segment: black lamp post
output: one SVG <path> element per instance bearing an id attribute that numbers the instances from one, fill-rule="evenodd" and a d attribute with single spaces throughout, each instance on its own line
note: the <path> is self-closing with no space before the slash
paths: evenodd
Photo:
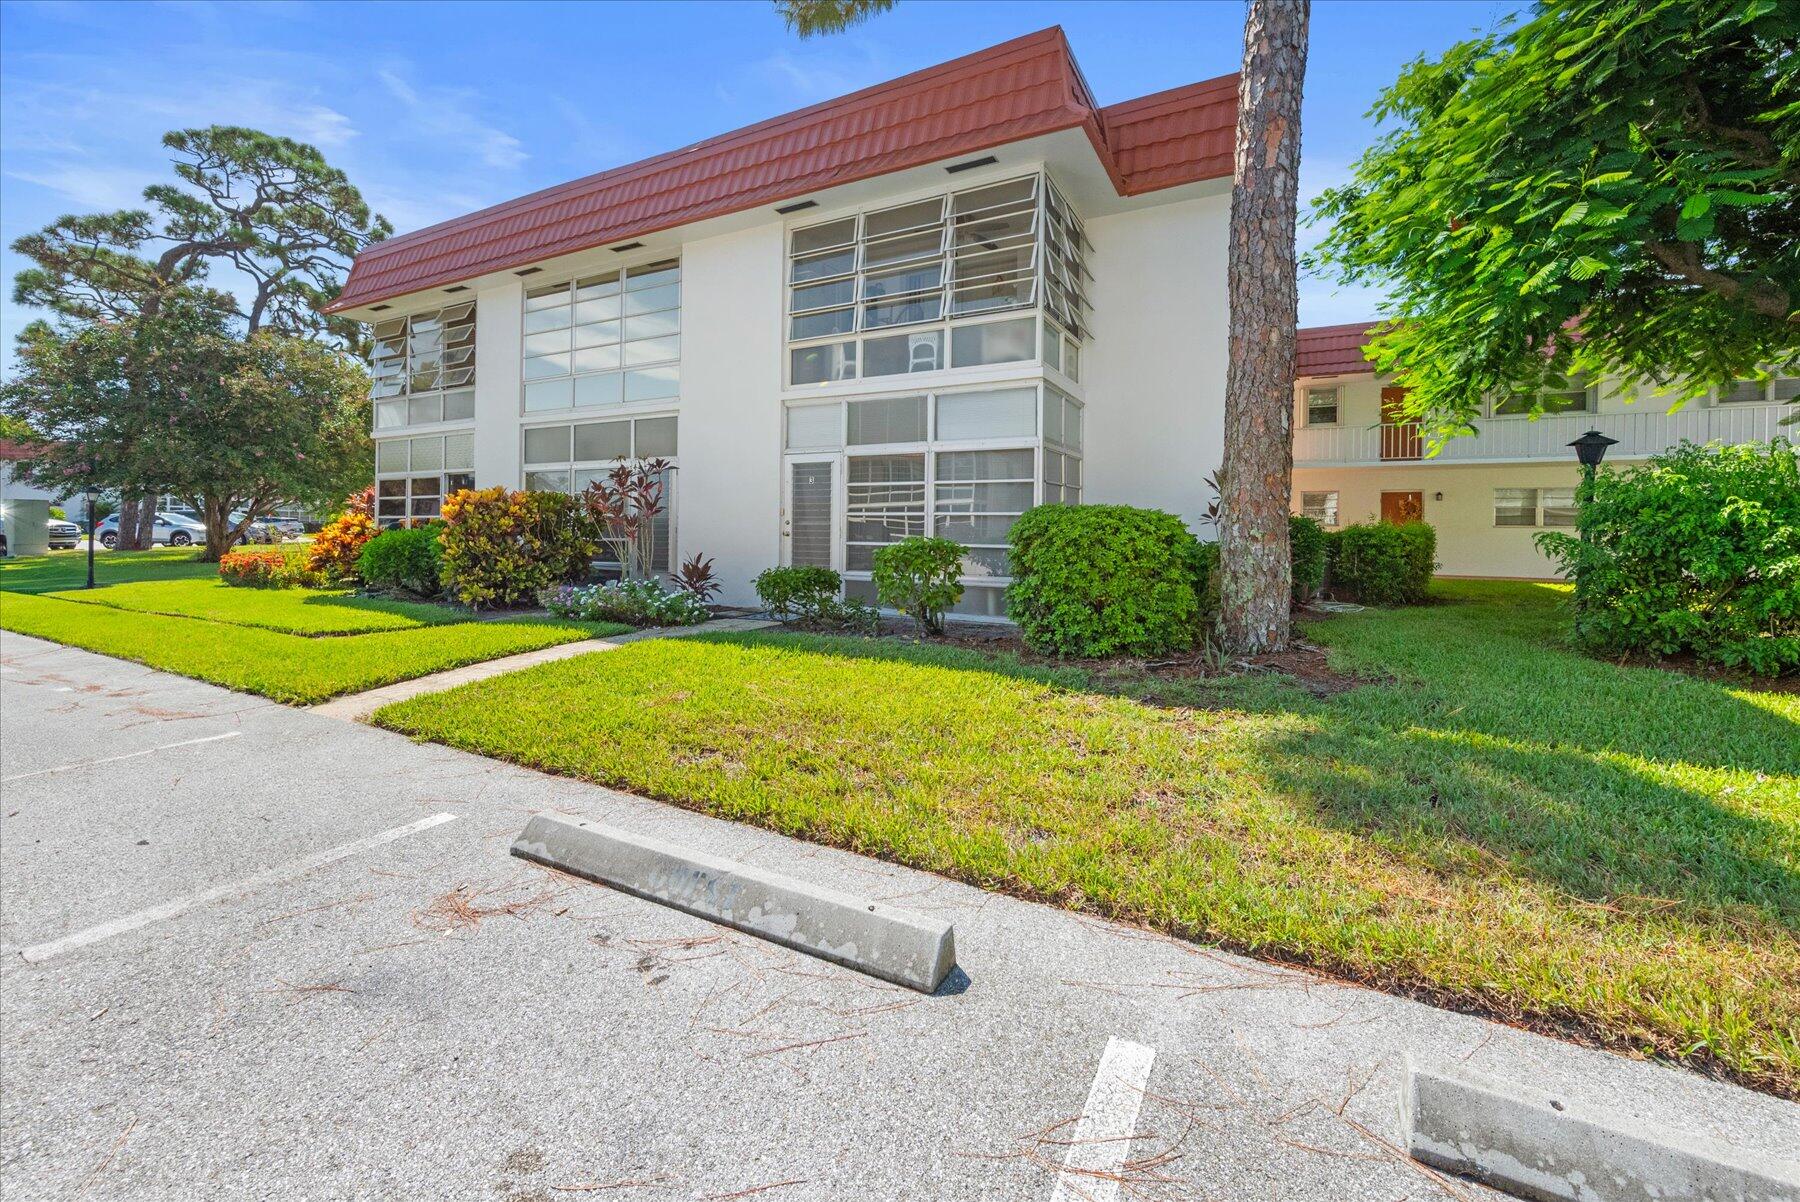
<path id="1" fill-rule="evenodd" d="M 1575 449 L 1583 473 L 1583 484 L 1578 499 L 1578 504 L 1585 506 L 1592 489 L 1597 469 L 1603 459 L 1608 448 L 1618 442 L 1596 430 L 1591 429 L 1567 445 Z M 1584 541 L 1588 536 L 1585 522 L 1581 522 L 1580 536 Z"/>
<path id="2" fill-rule="evenodd" d="M 95 574 L 94 550 L 96 521 L 94 492 L 91 483 L 84 489 L 84 500 L 88 530 L 87 549 L 87 575 L 85 588 L 91 589 L 95 587 Z"/>
<path id="3" fill-rule="evenodd" d="M 1602 461 L 1608 448 L 1619 441 L 1608 437 L 1596 430 L 1590 430 L 1567 445 L 1575 448 L 1579 462 L 1583 469 L 1585 479 L 1591 482 L 1597 468 Z"/>

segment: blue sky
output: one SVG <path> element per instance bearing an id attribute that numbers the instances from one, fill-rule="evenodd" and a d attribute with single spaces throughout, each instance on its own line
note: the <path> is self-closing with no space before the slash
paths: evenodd
<path id="1" fill-rule="evenodd" d="M 679 146 L 954 57 L 1053 24 L 1063 25 L 1098 102 L 1106 104 L 1233 71 L 1240 60 L 1243 10 L 1240 3 L 992 3 L 909 0 L 848 34 L 800 42 L 763 0 L 728 3 L 265 3 L 6 3 L 0 4 L 0 240 L 6 244 L 62 214 L 132 206 L 147 183 L 170 178 L 159 136 L 169 129 L 218 123 L 246 124 L 317 144 L 402 231 Z M 1489 28 L 1521 2 L 1315 2 L 1303 129 L 1303 194 L 1338 183 L 1373 133 L 1364 113 L 1406 62 Z M 1302 280 L 1301 323 L 1324 324 L 1373 316 L 1379 296 Z M 5 348 L 28 318 L 8 297 L 0 308 Z M 0 255 L 7 293 L 20 261 L 8 251 Z"/>

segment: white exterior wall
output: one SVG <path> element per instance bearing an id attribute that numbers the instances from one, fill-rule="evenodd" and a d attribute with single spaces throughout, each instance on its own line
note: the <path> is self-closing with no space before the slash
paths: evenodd
<path id="1" fill-rule="evenodd" d="M 1200 521 L 1214 495 L 1204 480 L 1222 464 L 1228 325 L 1226 264 L 1230 197 L 1216 196 L 1090 219 L 1093 337 L 1083 356 L 1087 401 L 1085 501 L 1156 507 L 1176 514 L 1204 538 L 1212 534 Z"/>
<path id="2" fill-rule="evenodd" d="M 521 454 L 523 282 L 513 281 L 480 290 L 477 294 L 476 332 L 475 473 L 478 488 L 501 486 L 515 490 L 522 486 Z"/>
<path id="3" fill-rule="evenodd" d="M 757 604 L 751 583 L 760 572 L 779 563 L 782 447 L 782 314 L 785 244 L 781 222 L 682 246 L 683 326 L 676 519 L 677 554 L 682 560 L 698 552 L 712 559 L 722 590 L 719 601 L 728 604 Z"/>
<path id="4" fill-rule="evenodd" d="M 1204 479 L 1221 463 L 1227 328 L 1225 277 L 1229 197 L 1219 195 L 1082 218 L 1091 242 L 1090 332 L 1083 345 L 1079 384 L 1030 361 L 786 388 L 785 285 L 788 222 L 777 217 L 682 242 L 666 240 L 618 260 L 604 248 L 544 265 L 543 272 L 477 286 L 474 470 L 476 487 L 524 487 L 523 430 L 535 427 L 673 414 L 678 422 L 673 524 L 674 562 L 699 554 L 712 559 L 723 603 L 755 605 L 754 578 L 782 560 L 785 404 L 999 387 L 1050 380 L 1084 402 L 1082 500 L 1156 507 L 1177 514 L 1203 537 L 1211 534 L 1199 521 L 1213 497 Z M 680 401 L 523 413 L 523 296 L 531 288 L 639 262 L 679 257 L 681 269 Z M 985 182 L 973 179 L 865 198 L 869 208 Z M 377 431 L 378 437 L 408 437 L 469 430 L 469 422 Z M 468 297 L 424 296 L 395 305 L 391 317 Z M 844 463 L 839 450 L 835 544 L 842 563 Z M 994 171 L 995 179 L 1012 178 L 1022 167 Z M 829 207 L 802 220 L 831 219 Z"/>

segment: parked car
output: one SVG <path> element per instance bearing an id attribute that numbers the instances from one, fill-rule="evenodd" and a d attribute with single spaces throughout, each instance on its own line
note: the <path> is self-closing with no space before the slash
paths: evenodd
<path id="1" fill-rule="evenodd" d="M 157 512 L 152 537 L 153 543 L 177 547 L 188 546 L 205 540 L 205 528 L 203 524 L 183 515 L 166 512 Z M 116 548 L 119 538 L 119 522 L 116 514 L 103 518 L 95 530 L 100 544 L 108 549 Z"/>
<path id="2" fill-rule="evenodd" d="M 285 537 L 297 537 L 302 531 L 299 523 L 268 517 L 258 517 L 246 528 L 240 541 L 252 543 L 278 543 Z M 243 510 L 230 515 L 229 521 L 234 527 L 246 517 Z"/>
<path id="3" fill-rule="evenodd" d="M 82 537 L 81 528 L 72 522 L 53 518 L 47 522 L 48 545 L 52 549 L 74 549 Z"/>

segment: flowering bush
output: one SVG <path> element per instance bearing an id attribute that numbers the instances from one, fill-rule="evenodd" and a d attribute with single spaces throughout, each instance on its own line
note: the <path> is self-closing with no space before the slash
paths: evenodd
<path id="1" fill-rule="evenodd" d="M 638 626 L 678 626 L 695 625 L 708 619 L 711 611 L 691 592 L 666 590 L 657 581 L 633 580 L 593 585 L 563 586 L 539 593 L 539 603 L 556 616 L 591 621 L 616 621 Z"/>
<path id="2" fill-rule="evenodd" d="M 443 584 L 456 600 L 472 606 L 517 604 L 548 588 L 586 576 L 597 549 L 587 521 L 572 498 L 562 493 L 513 491 L 496 487 L 461 491 L 447 498 L 442 507 L 441 559 Z"/>
<path id="3" fill-rule="evenodd" d="M 227 584 L 236 586 L 278 588 L 303 587 L 313 588 L 324 587 L 330 582 L 309 566 L 307 549 L 301 545 L 287 548 L 244 549 L 227 552 L 222 556 L 219 567 L 220 578 Z"/>
<path id="4" fill-rule="evenodd" d="M 288 556 L 278 550 L 244 550 L 227 552 L 219 562 L 219 577 L 228 585 L 247 587 L 284 587 Z"/>
<path id="5" fill-rule="evenodd" d="M 379 531 L 373 514 L 374 488 L 370 487 L 348 497 L 345 511 L 321 529 L 312 542 L 306 567 L 326 580 L 339 583 L 357 577 L 357 564 L 363 548 Z"/>

